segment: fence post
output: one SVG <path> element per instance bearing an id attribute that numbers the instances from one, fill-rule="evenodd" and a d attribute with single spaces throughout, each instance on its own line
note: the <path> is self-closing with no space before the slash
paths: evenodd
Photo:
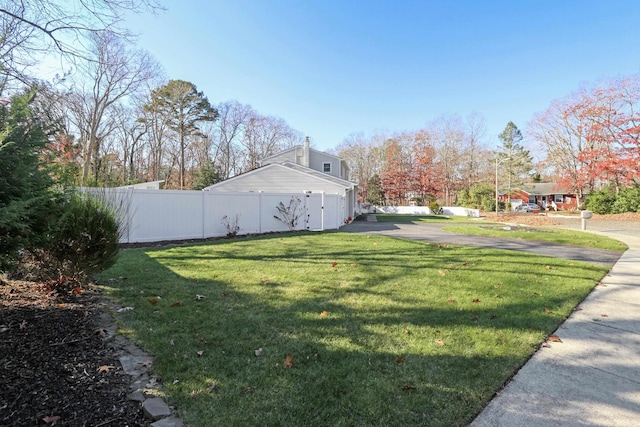
<path id="1" fill-rule="evenodd" d="M 205 205 L 206 207 L 205 198 L 205 191 L 200 190 L 202 194 L 201 201 L 201 213 L 202 217 L 201 224 L 201 234 L 203 240 L 205 237 Z"/>
<path id="2" fill-rule="evenodd" d="M 321 194 L 321 230 L 324 231 L 325 229 L 325 194 L 324 190 Z"/>
<path id="3" fill-rule="evenodd" d="M 258 211 L 259 217 L 259 233 L 262 233 L 262 219 L 263 211 L 262 213 L 263 201 L 263 190 L 259 191 L 259 207 Z"/>

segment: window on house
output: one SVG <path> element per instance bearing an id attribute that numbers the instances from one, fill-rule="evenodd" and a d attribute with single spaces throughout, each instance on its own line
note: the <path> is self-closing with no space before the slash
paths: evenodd
<path id="1" fill-rule="evenodd" d="M 562 194 L 557 194 L 555 195 L 554 196 L 554 202 L 559 203 L 563 203 L 564 199 Z"/>
<path id="2" fill-rule="evenodd" d="M 325 162 L 327 163 L 323 163 L 323 172 L 327 173 L 331 173 L 331 163 Z"/>

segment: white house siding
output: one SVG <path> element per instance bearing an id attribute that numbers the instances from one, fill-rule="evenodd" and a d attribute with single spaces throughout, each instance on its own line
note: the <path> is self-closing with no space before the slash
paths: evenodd
<path id="1" fill-rule="evenodd" d="M 345 186 L 320 179 L 312 175 L 304 173 L 279 165 L 270 165 L 230 179 L 206 188 L 207 191 L 225 192 L 258 191 L 283 193 L 300 192 L 309 191 L 345 195 Z"/>

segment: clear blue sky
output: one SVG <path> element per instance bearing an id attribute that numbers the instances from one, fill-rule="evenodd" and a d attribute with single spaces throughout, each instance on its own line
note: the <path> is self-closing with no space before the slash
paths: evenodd
<path id="1" fill-rule="evenodd" d="M 523 131 L 533 115 L 546 109 L 552 101 L 600 80 L 640 73 L 640 1 L 634 0 L 531 0 L 385 1 L 309 0 L 163 0 L 168 10 L 156 16 L 136 16 L 126 24 L 140 34 L 139 45 L 153 54 L 164 67 L 168 78 L 191 81 L 214 103 L 233 99 L 252 106 L 262 114 L 280 116 L 296 129 L 311 137 L 315 147 L 324 150 L 333 149 L 352 133 L 363 132 L 416 130 L 441 114 L 455 113 L 464 116 L 475 110 L 485 117 L 488 129 L 485 143 L 493 145 L 510 119 Z"/>

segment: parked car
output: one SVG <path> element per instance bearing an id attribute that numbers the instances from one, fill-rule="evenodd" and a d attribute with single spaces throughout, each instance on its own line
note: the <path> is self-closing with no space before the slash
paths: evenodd
<path id="1" fill-rule="evenodd" d="M 533 203 L 525 203 L 516 207 L 515 210 L 517 212 L 526 212 L 537 213 L 540 211 L 540 207 L 537 204 Z"/>

